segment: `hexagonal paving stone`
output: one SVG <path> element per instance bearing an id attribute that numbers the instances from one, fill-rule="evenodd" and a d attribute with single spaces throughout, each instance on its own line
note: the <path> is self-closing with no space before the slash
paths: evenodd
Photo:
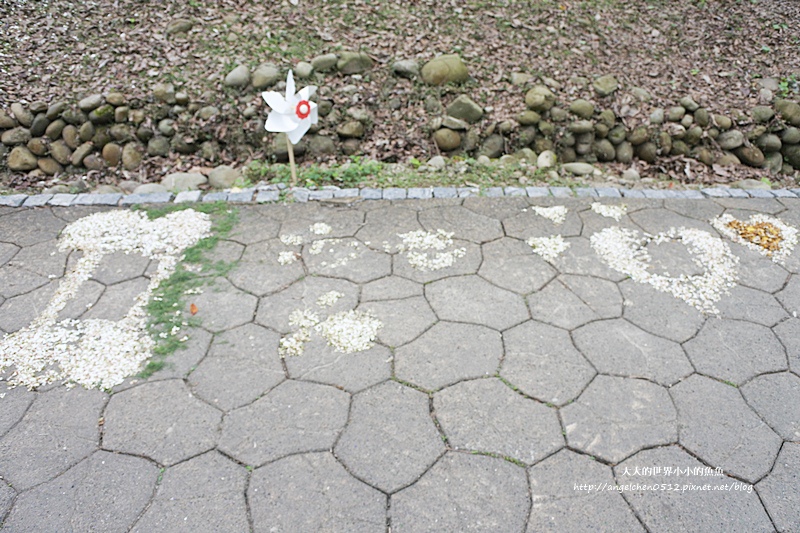
<path id="1" fill-rule="evenodd" d="M 423 295 L 423 288 L 422 284 L 397 276 L 392 275 L 368 283 L 362 286 L 361 291 L 361 300 L 362 302 L 400 299 Z"/>
<path id="2" fill-rule="evenodd" d="M 778 531 L 789 532 L 800 523 L 800 443 L 785 443 L 776 461 L 772 471 L 756 485 L 756 489 L 774 524 Z"/>
<path id="3" fill-rule="evenodd" d="M 682 227 L 699 229 L 707 232 L 714 236 L 718 234 L 708 222 L 686 217 L 669 210 L 661 208 L 654 209 L 644 209 L 633 212 L 629 214 L 629 218 L 640 227 L 644 231 L 653 235 L 669 230 L 671 228 L 678 228 Z"/>
<path id="4" fill-rule="evenodd" d="M 790 369 L 796 373 L 800 374 L 800 319 L 792 318 L 773 328 L 773 331 L 785 348 L 787 353 Z"/>
<path id="5" fill-rule="evenodd" d="M 717 305 L 720 312 L 720 317 L 731 319 L 745 320 L 769 327 L 773 326 L 788 316 L 785 310 L 772 295 L 762 291 L 741 286 L 731 288 L 730 294 L 724 295 Z"/>
<path id="6" fill-rule="evenodd" d="M 460 383 L 438 392 L 434 397 L 434 409 L 443 431 L 448 438 L 448 443 L 456 449 L 482 451 L 513 458 L 528 464 L 538 461 L 565 446 L 556 410 L 516 393 L 498 379 L 491 378 Z"/>
<path id="7" fill-rule="evenodd" d="M 670 446 L 641 451 L 614 468 L 619 486 L 631 485 L 630 490 L 625 490 L 621 493 L 650 531 L 773 531 L 769 518 L 752 490 L 748 492 L 744 483 L 726 476 L 691 475 L 685 471 L 693 472 L 695 468 L 702 470 L 704 465 L 678 447 Z M 635 473 L 637 467 L 641 473 L 644 468 L 661 468 L 661 473 L 645 475 Z M 666 490 L 643 490 L 637 487 L 650 487 L 654 485 Z M 720 487 L 713 490 L 698 490 L 690 487 Z M 664 474 L 664 466 L 672 467 L 672 473 Z M 673 472 L 679 468 L 685 472 L 678 476 Z M 684 491 L 667 489 L 688 486 Z M 726 487 L 742 487 L 735 490 Z"/>
<path id="8" fill-rule="evenodd" d="M 532 318 L 536 320 L 569 330 L 600 318 L 589 306 L 563 284 L 559 279 L 555 279 L 541 290 L 526 297 Z"/>
<path id="9" fill-rule="evenodd" d="M 92 214 L 113 210 L 114 209 L 106 206 L 77 206 L 61 207 L 54 207 L 49 210 L 59 219 L 69 222 L 73 222 L 81 218 L 83 218 Z"/>
<path id="10" fill-rule="evenodd" d="M 114 321 L 119 321 L 128 313 L 133 306 L 138 296 L 146 291 L 150 282 L 147 278 L 139 277 L 134 279 L 126 281 L 107 287 L 96 304 L 91 307 L 84 316 L 87 319 L 102 319 Z"/>
<path id="11" fill-rule="evenodd" d="M 752 482 L 759 480 L 770 470 L 780 447 L 781 439 L 746 404 L 736 388 L 699 375 L 693 375 L 671 389 L 673 398 L 678 411 L 679 441 L 685 448 L 712 466 L 722 468 L 725 472 Z"/>
<path id="12" fill-rule="evenodd" d="M 663 203 L 663 207 L 680 215 L 700 221 L 707 221 L 721 215 L 724 211 L 724 207 L 712 201 L 705 202 L 699 202 L 694 199 L 665 199 Z"/>
<path id="13" fill-rule="evenodd" d="M 65 270 L 67 263 L 68 253 L 59 252 L 56 239 L 45 241 L 21 249 L 8 264 L 34 273 L 44 277 L 60 277 L 64 275 Z"/>
<path id="14" fill-rule="evenodd" d="M 342 210 L 323 207 L 318 213 L 310 213 L 306 216 L 289 218 L 283 221 L 280 231 L 280 235 L 301 235 L 308 241 L 324 238 L 334 238 L 353 237 L 364 224 L 364 213 L 353 210 Z M 310 227 L 317 223 L 324 223 L 331 227 L 330 234 L 318 235 L 310 231 Z"/>
<path id="15" fill-rule="evenodd" d="M 694 336 L 701 327 L 705 321 L 704 315 L 691 306 L 669 294 L 660 292 L 650 286 L 629 279 L 619 284 L 625 304 L 623 316 L 637 326 L 650 333 L 664 337 L 677 342 L 684 342 Z"/>
<path id="16" fill-rule="evenodd" d="M 51 211 L 28 209 L 21 209 L 7 215 L 3 219 L 3 223 L 0 227 L 0 241 L 15 244 L 22 247 L 29 246 L 45 241 L 56 238 L 67 223 L 53 215 Z"/>
<path id="17" fill-rule="evenodd" d="M 245 469 L 216 452 L 212 451 L 180 464 L 166 469 L 154 500 L 132 531 L 138 533 L 145 533 L 153 531 L 244 531 L 249 530 L 245 498 L 246 474 Z"/>
<path id="18" fill-rule="evenodd" d="M 687 246 L 680 242 L 668 241 L 659 243 L 655 241 L 651 241 L 644 248 L 650 259 L 648 269 L 652 273 L 665 276 L 702 276 L 705 270 L 695 262 L 696 257 L 688 251 Z"/>
<path id="19" fill-rule="evenodd" d="M 368 532 L 384 531 L 386 524 L 386 496 L 349 475 L 330 453 L 308 453 L 285 458 L 255 470 L 247 491 L 255 531 L 327 531 Z"/>
<path id="20" fill-rule="evenodd" d="M 48 282 L 47 278 L 24 269 L 9 265 L 0 267 L 0 278 L 4 279 L 0 288 L 0 297 L 9 298 L 31 292 L 35 289 L 47 284 Z"/>
<path id="21" fill-rule="evenodd" d="M 165 366 L 155 372 L 148 378 L 150 381 L 186 377 L 206 355 L 211 344 L 213 335 L 203 329 L 197 328 L 190 328 L 182 330 L 189 338 L 181 347 L 171 354 L 165 360 Z"/>
<path id="22" fill-rule="evenodd" d="M 794 225 L 796 226 L 800 224 L 800 201 L 796 198 L 781 198 L 777 201 L 782 204 L 786 210 L 780 213 L 780 217 L 785 223 Z"/>
<path id="23" fill-rule="evenodd" d="M 777 298 L 790 314 L 794 316 L 800 315 L 800 275 L 794 273 L 787 284 L 780 292 L 776 293 Z"/>
<path id="24" fill-rule="evenodd" d="M 784 286 L 789 276 L 787 270 L 761 254 L 742 245 L 735 243 L 730 243 L 731 250 L 739 259 L 738 268 L 738 284 L 770 293 L 774 293 Z"/>
<path id="25" fill-rule="evenodd" d="M 110 254 L 104 256 L 97 268 L 92 275 L 94 279 L 106 285 L 111 285 L 142 276 L 150 263 L 150 260 L 139 254 L 127 254 L 121 251 Z"/>
<path id="26" fill-rule="evenodd" d="M 401 244 L 402 239 L 397 235 L 424 229 L 419 222 L 417 212 L 407 208 L 396 205 L 392 205 L 381 209 L 371 211 L 366 214 L 366 224 L 357 232 L 356 237 L 369 246 L 376 250 L 384 250 L 384 243 L 395 251 L 397 245 Z"/>
<path id="27" fill-rule="evenodd" d="M 777 214 L 785 210 L 785 206 L 777 199 L 773 198 L 747 198 L 724 197 L 720 198 L 715 198 L 713 201 L 726 208 L 725 213 L 740 219 L 745 219 L 756 213 Z"/>
<path id="28" fill-rule="evenodd" d="M 312 336 L 311 340 L 305 344 L 303 354 L 299 356 L 290 356 L 284 359 L 290 378 L 334 385 L 350 392 L 357 392 L 390 378 L 392 355 L 389 349 L 380 345 L 375 345 L 370 349 L 353 353 L 343 353 L 335 350 L 325 339 L 318 336 Z"/>
<path id="29" fill-rule="evenodd" d="M 785 440 L 800 442 L 800 388 L 800 377 L 794 374 L 786 372 L 775 374 L 768 374 L 757 377 L 742 387 L 742 394 L 747 402 L 770 426 L 773 430 Z"/>
<path id="30" fill-rule="evenodd" d="M 394 382 L 386 382 L 354 396 L 348 425 L 336 445 L 334 453 L 343 463 L 350 473 L 369 484 L 385 492 L 392 493 L 414 482 L 429 468 L 444 451 L 445 447 L 429 413 L 428 398 L 425 394 Z"/>
<path id="31" fill-rule="evenodd" d="M 378 302 L 369 302 L 360 305 L 357 309 L 370 313 L 381 321 L 384 326 L 378 330 L 378 340 L 382 343 L 392 347 L 400 346 L 413 340 L 433 325 L 437 319 L 424 297 L 421 296 L 398 300 L 389 300 Z"/>
<path id="32" fill-rule="evenodd" d="M 239 212 L 237 223 L 233 228 L 228 236 L 230 240 L 246 245 L 250 245 L 277 237 L 280 227 L 280 223 L 272 219 L 260 215 L 258 211 L 250 209 L 244 209 Z"/>
<path id="33" fill-rule="evenodd" d="M 394 204 L 398 204 L 402 206 L 419 212 L 440 207 L 445 207 L 460 206 L 463 202 L 463 198 L 456 197 L 452 198 L 443 198 L 433 197 L 435 198 L 422 199 L 408 198 L 402 201 L 395 201 Z M 390 201 L 384 200 L 377 200 L 379 201 L 367 202 L 360 207 L 366 210 L 377 210 L 391 205 Z"/>
<path id="34" fill-rule="evenodd" d="M 258 304 L 258 299 L 254 296 L 241 291 L 224 278 L 216 278 L 211 286 L 204 287 L 202 293 L 192 297 L 192 301 L 197 307 L 198 311 L 195 317 L 200 320 L 203 327 L 212 332 L 216 333 L 234 328 L 252 321 Z"/>
<path id="35" fill-rule="evenodd" d="M 245 325 L 222 333 L 215 338 L 208 355 L 189 376 L 189 383 L 196 395 L 224 411 L 244 405 L 251 402 L 286 378 L 278 353 L 279 335 L 274 332 L 253 324 Z"/>
<path id="36" fill-rule="evenodd" d="M 516 238 L 525 241 L 532 237 L 549 237 L 557 234 L 563 237 L 574 237 L 580 235 L 582 227 L 582 221 L 575 208 L 568 207 L 568 212 L 564 223 L 557 225 L 549 219 L 536 213 L 529 207 L 526 211 L 504 220 L 503 225 L 507 236 Z"/>
<path id="37" fill-rule="evenodd" d="M 387 276 L 392 272 L 392 259 L 389 254 L 371 249 L 359 240 L 352 238 L 345 238 L 341 239 L 335 239 L 321 247 L 320 253 L 315 253 L 315 244 L 303 246 L 303 259 L 310 273 L 318 275 L 344 279 L 358 283 L 364 283 Z"/>
<path id="38" fill-rule="evenodd" d="M 271 239 L 247 246 L 241 260 L 228 275 L 228 279 L 237 287 L 258 296 L 264 296 L 287 287 L 292 283 L 305 275 L 302 261 L 297 261 L 283 265 L 278 262 L 279 254 L 283 252 L 294 252 L 300 254 L 300 246 L 287 246 L 277 239 Z"/>
<path id="39" fill-rule="evenodd" d="M 796 252 L 794 252 L 788 256 L 785 261 L 781 266 L 788 272 L 794 275 L 800 274 L 800 255 Z M 798 227 L 798 224 L 795 224 L 795 227 Z"/>
<path id="40" fill-rule="evenodd" d="M 720 319 L 710 319 L 696 337 L 684 345 L 686 353 L 698 372 L 723 380 L 741 384 L 761 373 L 786 370 L 787 364 L 784 348 L 768 328 L 745 321 Z"/>
<path id="41" fill-rule="evenodd" d="M 584 357 L 574 348 L 568 333 L 558 328 L 533 321 L 529 321 L 503 333 L 505 356 L 500 373 L 506 379 L 518 387 L 526 394 L 545 402 L 562 405 L 579 395 L 588 382 L 595 376 L 596 372 Z"/>
<path id="42" fill-rule="evenodd" d="M 80 388 L 69 389 L 58 387 L 43 393 L 37 393 L 36 398 L 21 420 L 0 439 L 0 470 L 5 480 L 21 492 L 64 472 L 97 449 L 100 436 L 98 420 L 107 396 L 99 391 Z"/>
<path id="43" fill-rule="evenodd" d="M 617 282 L 626 279 L 626 275 L 610 268 L 595 252 L 592 248 L 589 239 L 584 237 L 572 237 L 563 239 L 569 244 L 567 249 L 555 258 L 552 264 L 557 270 L 563 274 L 586 275 Z"/>
<path id="44" fill-rule="evenodd" d="M 186 385 L 180 380 L 165 380 L 140 385 L 113 395 L 105 411 L 103 445 L 105 449 L 149 457 L 161 464 L 167 465 L 174 464 L 213 448 L 216 442 L 217 433 L 222 413 L 192 396 Z"/>
<path id="45" fill-rule="evenodd" d="M 183 379 L 194 370 L 199 362 L 205 358 L 212 341 L 213 335 L 205 330 L 198 328 L 186 328 L 180 333 L 188 335 L 188 340 L 180 345 L 174 353 L 168 355 L 164 360 L 164 364 L 160 369 L 156 370 L 144 380 L 138 375 L 129 376 L 121 383 L 114 386 L 111 393 L 117 393 L 138 385 L 145 381 L 151 382 L 172 379 Z"/>
<path id="46" fill-rule="evenodd" d="M 98 451 L 57 478 L 23 493 L 18 497 L 13 509 L 3 526 L 11 530 L 46 531 L 73 530 L 86 531 L 123 532 L 128 530 L 150 500 L 159 473 L 156 465 L 141 458 Z"/>
<path id="47" fill-rule="evenodd" d="M 599 375 L 575 402 L 562 408 L 561 415 L 565 425 L 567 441 L 571 446 L 608 461 L 615 463 L 643 448 L 673 443 L 677 440 L 676 410 L 667 392 L 662 386 L 643 380 Z"/>
<path id="48" fill-rule="evenodd" d="M 454 258 L 453 265 L 435 270 L 422 270 L 410 264 L 406 252 L 393 255 L 393 274 L 420 283 L 428 283 L 451 276 L 458 276 L 477 273 L 482 261 L 481 246 L 467 241 L 454 240 L 452 245 L 442 251 L 430 250 L 426 252 L 428 258 L 436 258 L 438 253 L 449 253 L 460 249 L 464 250 L 464 256 Z"/>
<path id="49" fill-rule="evenodd" d="M 503 236 L 503 230 L 499 221 L 473 212 L 461 206 L 451 206 L 447 207 L 439 207 L 422 211 L 419 215 L 419 221 L 427 231 L 435 233 L 440 230 L 452 233 L 454 238 L 473 242 L 478 244 L 497 239 Z"/>
<path id="50" fill-rule="evenodd" d="M 499 330 L 505 330 L 528 319 L 528 311 L 521 296 L 499 288 L 476 276 L 464 276 L 437 281 L 425 287 L 425 293 L 432 307 L 440 319 L 484 325 Z"/>
<path id="51" fill-rule="evenodd" d="M 4 265 L 14 257 L 22 248 L 11 243 L 0 242 L 0 266 Z"/>
<path id="52" fill-rule="evenodd" d="M 347 421 L 350 398 L 347 393 L 330 386 L 292 381 L 286 381 L 252 404 L 228 413 L 224 420 L 218 449 L 248 465 L 260 465 L 291 454 L 330 449 Z"/>
<path id="53" fill-rule="evenodd" d="M 524 470 L 499 458 L 450 452 L 441 459 L 414 485 L 392 496 L 390 510 L 393 531 L 402 532 L 451 531 L 522 531 L 529 510 L 528 489 Z"/>
<path id="54" fill-rule="evenodd" d="M 531 247 L 520 240 L 509 238 L 502 238 L 482 246 L 484 260 L 479 270 L 478 274 L 492 283 L 505 289 L 521 294 L 527 294 L 540 289 L 557 275 L 556 271 L 539 256 L 533 253 Z"/>
<path id="55" fill-rule="evenodd" d="M 38 394 L 30 391 L 23 387 L 9 388 L 6 382 L 0 382 L 0 394 L 3 408 L 0 411 L 0 436 L 4 435 L 15 425 L 19 422 L 30 406 Z"/>
<path id="56" fill-rule="evenodd" d="M 590 238 L 593 234 L 610 227 L 619 227 L 627 229 L 640 230 L 627 216 L 624 216 L 618 221 L 611 217 L 603 216 L 595 212 L 591 208 L 578 213 L 582 221 L 582 228 L 581 235 L 585 237 Z M 612 199 L 603 199 L 600 203 L 605 206 L 612 206 L 627 205 L 623 199 Z"/>
<path id="57" fill-rule="evenodd" d="M 8 512 L 11 507 L 13 501 L 16 496 L 16 491 L 12 488 L 5 482 L 0 483 L 0 519 L 6 520 L 5 519 Z"/>
<path id="58" fill-rule="evenodd" d="M 486 327 L 445 322 L 439 322 L 413 342 L 395 351 L 395 373 L 398 378 L 415 384 L 427 390 L 434 390 L 466 379 L 482 377 L 494 374 L 497 370 L 503 350 L 500 334 Z"/>
<path id="59" fill-rule="evenodd" d="M 579 298 L 601 318 L 615 318 L 621 316 L 623 302 L 621 294 L 616 284 L 610 281 L 590 276 L 585 276 L 564 274 L 559 276 L 558 280 L 562 283 Z"/>
<path id="60" fill-rule="evenodd" d="M 462 205 L 471 211 L 494 219 L 501 220 L 516 216 L 529 207 L 529 199 L 524 197 L 498 197 L 473 196 L 464 198 Z"/>
<path id="61" fill-rule="evenodd" d="M 55 293 L 59 284 L 58 280 L 51 282 L 29 293 L 11 298 L 5 301 L 0 309 L 0 328 L 7 332 L 12 332 L 29 326 L 34 319 L 40 315 Z M 94 280 L 87 280 L 81 286 L 75 297 L 69 300 L 63 310 L 59 312 L 58 319 L 62 320 L 67 318 L 76 319 L 85 314 L 97 301 L 105 290 L 104 286 Z"/>
<path id="62" fill-rule="evenodd" d="M 289 324 L 289 318 L 294 310 L 309 310 L 317 314 L 322 320 L 326 316 L 355 308 L 358 303 L 358 286 L 350 282 L 339 279 L 312 276 L 308 276 L 282 291 L 260 299 L 256 318 L 256 322 L 279 332 L 287 334 L 293 331 L 294 327 Z M 319 298 L 331 292 L 335 292 L 341 295 L 333 305 L 319 305 Z"/>
<path id="63" fill-rule="evenodd" d="M 213 263 L 223 262 L 224 263 L 235 263 L 239 261 L 244 253 L 245 247 L 243 244 L 229 240 L 219 240 L 213 249 L 204 251 L 203 259 Z"/>
<path id="64" fill-rule="evenodd" d="M 608 487 L 614 484 L 611 468 L 587 457 L 568 450 L 562 450 L 529 469 L 529 475 L 533 501 L 527 531 L 531 533 L 543 531 L 644 531 L 635 516 L 618 491 L 597 490 L 605 483 Z M 596 490 L 589 491 L 575 488 L 590 484 L 598 486 Z"/>
<path id="65" fill-rule="evenodd" d="M 593 322 L 582 327 L 571 333 L 577 347 L 595 367 L 601 373 L 635 378 L 642 377 L 655 381 L 662 385 L 669 386 L 692 373 L 693 368 L 680 345 L 671 341 L 655 336 L 640 329 L 623 319 L 616 319 Z"/>
<path id="66" fill-rule="evenodd" d="M 248 209 L 251 209 L 259 215 L 266 218 L 280 222 L 282 222 L 294 216 L 301 216 L 301 210 L 296 209 L 302 205 L 298 203 L 293 203 L 291 206 L 287 203 L 268 203 L 266 204 L 259 204 L 255 206 L 248 206 Z M 315 209 L 319 209 L 320 205 L 311 205 Z"/>

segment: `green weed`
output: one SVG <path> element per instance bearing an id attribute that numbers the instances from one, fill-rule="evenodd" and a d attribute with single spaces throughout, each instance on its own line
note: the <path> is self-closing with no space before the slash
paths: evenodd
<path id="1" fill-rule="evenodd" d="M 149 317 L 148 329 L 156 344 L 153 352 L 153 356 L 138 376 L 145 379 L 166 366 L 165 358 L 177 350 L 186 348 L 179 336 L 172 333 L 188 326 L 196 326 L 198 321 L 191 319 L 187 320 L 185 325 L 182 311 L 186 306 L 185 298 L 187 293 L 197 289 L 216 276 L 224 276 L 235 265 L 221 261 L 213 262 L 207 259 L 205 254 L 214 248 L 220 240 L 232 230 L 238 214 L 226 204 L 219 202 L 204 204 L 189 204 L 144 208 L 149 219 L 153 220 L 177 211 L 190 208 L 210 215 L 212 219 L 212 235 L 200 241 L 185 251 L 183 260 L 172 275 L 160 285 L 147 305 L 147 310 Z M 199 273 L 196 268 L 187 269 L 185 265 L 195 265 L 200 267 Z M 140 205 L 133 208 L 140 209 Z"/>
<path id="2" fill-rule="evenodd" d="M 800 93 L 800 81 L 797 76 L 797 75 L 793 74 L 789 76 L 781 79 L 779 83 L 779 94 L 783 99 L 791 95 Z"/>

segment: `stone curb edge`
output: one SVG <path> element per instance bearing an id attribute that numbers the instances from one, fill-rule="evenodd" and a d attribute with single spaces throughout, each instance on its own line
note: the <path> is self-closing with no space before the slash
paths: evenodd
<path id="1" fill-rule="evenodd" d="M 577 197 L 610 198 L 689 199 L 720 198 L 800 198 L 800 189 L 737 189 L 718 187 L 694 190 L 623 189 L 611 187 L 573 189 L 566 187 L 495 187 L 484 189 L 471 187 L 385 188 L 341 189 L 337 187 L 326 187 L 316 190 L 301 188 L 288 188 L 283 185 L 272 185 L 264 187 L 210 192 L 186 191 L 177 193 L 161 192 L 124 195 L 120 193 L 100 194 L 30 194 L 0 195 L 0 206 L 12 207 L 73 206 L 81 205 L 124 206 L 139 204 L 188 203 L 223 201 L 234 203 L 273 203 L 279 201 L 283 193 L 298 202 L 333 200 L 339 199 L 390 200 L 447 198 L 461 198 L 474 196 L 493 197 L 554 197 L 558 198 Z"/>

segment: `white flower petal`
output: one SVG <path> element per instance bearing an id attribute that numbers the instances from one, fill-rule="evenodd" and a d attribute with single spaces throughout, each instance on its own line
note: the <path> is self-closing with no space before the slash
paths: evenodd
<path id="1" fill-rule="evenodd" d="M 299 95 L 300 99 L 304 100 L 308 100 L 316 93 L 317 87 L 315 86 L 308 86 L 299 91 Z"/>
<path id="2" fill-rule="evenodd" d="M 295 96 L 295 84 L 292 70 L 289 70 L 287 75 L 286 86 L 286 100 L 289 101 Z"/>
<path id="3" fill-rule="evenodd" d="M 269 114 L 265 127 L 266 130 L 272 132 L 290 132 L 298 127 L 298 123 L 294 120 L 293 121 L 294 114 L 282 114 L 277 112 L 273 112 Z"/>
<path id="4" fill-rule="evenodd" d="M 283 96 L 278 93 L 273 91 L 263 92 L 262 96 L 265 101 L 270 107 L 273 111 L 280 113 L 285 113 L 289 112 L 289 107 L 286 101 Z"/>
<path id="5" fill-rule="evenodd" d="M 311 124 L 317 124 L 319 120 L 318 110 L 317 108 L 317 104 L 316 104 L 312 102 L 310 104 L 311 109 L 309 117 L 307 119 L 310 123 Z"/>
<path id="6" fill-rule="evenodd" d="M 294 145 L 296 145 L 308 130 L 311 124 L 308 119 L 302 121 L 296 129 L 287 132 L 290 142 Z"/>

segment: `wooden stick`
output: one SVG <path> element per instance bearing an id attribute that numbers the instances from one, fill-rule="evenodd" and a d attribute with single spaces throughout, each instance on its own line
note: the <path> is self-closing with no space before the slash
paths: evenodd
<path id="1" fill-rule="evenodd" d="M 293 146 L 287 135 L 286 139 L 287 141 L 287 145 L 290 164 L 291 172 L 291 187 L 295 187 L 297 182 L 297 177 L 295 161 L 294 155 Z"/>

